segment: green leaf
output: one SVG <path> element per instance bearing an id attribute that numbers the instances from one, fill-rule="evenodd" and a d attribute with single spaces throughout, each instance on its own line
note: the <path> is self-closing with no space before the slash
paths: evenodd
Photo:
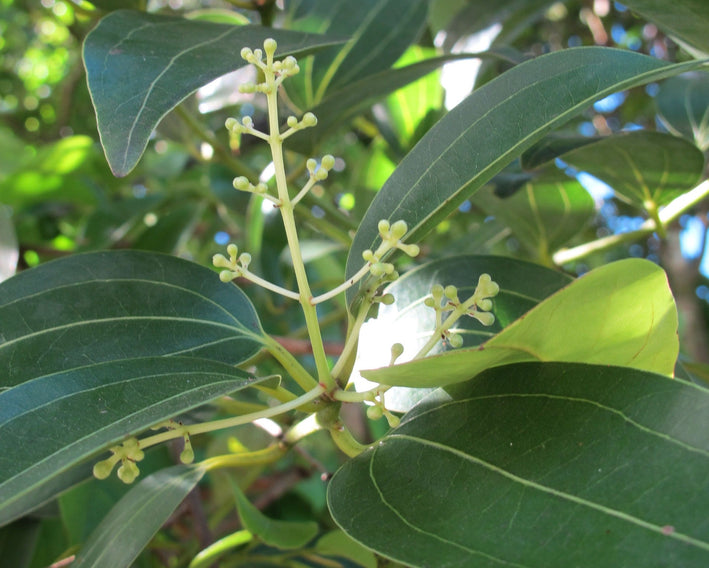
<path id="1" fill-rule="evenodd" d="M 325 0 L 305 1 L 289 1 L 288 28 L 350 38 L 344 46 L 323 50 L 301 64 L 302 71 L 285 85 L 292 100 L 303 109 L 312 107 L 323 100 L 325 96 L 365 77 L 390 68 L 418 36 L 425 25 L 428 3 L 424 0 L 361 0 L 354 2 L 347 0 Z"/>
<path id="2" fill-rule="evenodd" d="M 690 73 L 669 79 L 661 84 L 655 101 L 660 118 L 670 131 L 694 141 L 697 146 L 703 151 L 709 150 L 709 74 L 702 72 Z"/>
<path id="3" fill-rule="evenodd" d="M 354 238 L 348 259 L 347 276 L 353 276 L 362 264 L 362 251 L 376 248 L 379 219 L 405 220 L 409 227 L 408 241 L 419 240 L 472 194 L 521 153 L 596 100 L 619 90 L 657 80 L 699 67 L 701 62 L 671 64 L 629 51 L 596 47 L 586 47 L 555 52 L 518 65 L 475 91 L 433 127 L 401 163 L 372 202 Z M 350 304 L 365 283 L 347 291 Z"/>
<path id="4" fill-rule="evenodd" d="M 284 521 L 268 518 L 251 503 L 241 490 L 236 482 L 232 480 L 232 486 L 236 500 L 237 507 L 242 526 L 254 535 L 265 544 L 286 550 L 299 549 L 303 547 L 314 538 L 318 531 L 318 526 L 316 522 L 308 521 Z"/>
<path id="5" fill-rule="evenodd" d="M 670 3 L 660 0 L 629 0 L 623 3 L 629 8 L 645 18 L 655 23 L 663 30 L 688 48 L 690 52 L 697 56 L 709 56 L 709 37 L 706 32 L 709 25 L 709 4 L 703 0 L 675 0 Z"/>
<path id="6" fill-rule="evenodd" d="M 143 3 L 143 0 L 90 0 L 90 3 L 102 10 L 107 11 L 112 11 L 122 9 L 139 9 Z"/>
<path id="7" fill-rule="evenodd" d="M 96 112 L 99 132 L 107 159 L 115 175 L 122 176 L 131 171 L 144 151 L 150 134 L 167 113 L 198 88 L 227 73 L 245 65 L 239 54 L 243 47 L 260 47 L 266 38 L 272 37 L 279 42 L 278 56 L 303 55 L 321 47 L 335 44 L 338 40 L 302 33 L 255 26 L 237 26 L 122 10 L 107 15 L 85 38 L 83 53 L 89 87 Z"/>
<path id="8" fill-rule="evenodd" d="M 168 253 L 177 253 L 189 238 L 194 228 L 204 211 L 204 206 L 197 202 L 187 201 L 183 204 L 175 204 L 162 215 L 158 216 L 157 222 L 152 226 L 148 227 L 133 244 L 134 249 Z"/>
<path id="9" fill-rule="evenodd" d="M 627 368 L 561 363 L 526 363 L 491 369 L 428 405 L 423 403 L 403 419 L 400 426 L 336 472 L 328 487 L 328 503 L 335 522 L 353 538 L 383 555 L 411 566 L 522 567 L 526 568 L 624 566 L 700 568 L 709 564 L 709 495 L 706 472 L 709 467 L 709 391 L 693 384 Z"/>
<path id="10" fill-rule="evenodd" d="M 320 554 L 348 559 L 357 565 L 366 568 L 377 568 L 377 560 L 374 554 L 369 550 L 361 546 L 361 544 L 353 540 L 344 532 L 340 530 L 332 530 L 319 538 L 314 547 L 315 551 Z"/>
<path id="11" fill-rule="evenodd" d="M 704 168 L 704 157 L 702 152 L 693 144 L 684 139 L 668 134 L 646 131 L 635 131 L 606 137 L 560 155 L 562 160 L 578 170 L 587 172 L 611 186 L 619 197 L 641 209 L 651 210 L 668 203 L 673 199 L 698 183 Z"/>
<path id="12" fill-rule="evenodd" d="M 398 365 L 360 372 L 369 381 L 391 385 L 417 387 L 436 387 L 468 380 L 487 368 L 522 361 L 564 361 L 626 366 L 672 376 L 679 349 L 677 333 L 677 310 L 663 270 L 651 262 L 640 259 L 625 259 L 595 269 L 549 297 L 479 347 L 459 349 Z"/>
<path id="13" fill-rule="evenodd" d="M 550 264 L 551 253 L 566 244 L 570 239 L 583 230 L 595 214 L 595 205 L 593 199 L 585 188 L 576 180 L 555 169 L 551 169 L 532 181 L 525 184 L 524 188 L 505 198 L 498 197 L 492 187 L 485 187 L 477 193 L 474 199 L 475 204 L 507 226 L 518 239 L 541 263 Z"/>
<path id="14" fill-rule="evenodd" d="M 77 568 L 95 567 L 128 568 L 178 506 L 203 477 L 205 470 L 198 466 L 188 466 L 178 465 L 158 472 L 147 477 L 139 483 L 111 510 L 84 545 L 73 564 Z"/>
<path id="15" fill-rule="evenodd" d="M 5 370 L 0 377 L 0 387 L 9 387 L 56 372 L 112 360 L 153 356 L 177 355 L 199 357 L 237 364 L 254 355 L 262 347 L 263 333 L 253 305 L 236 286 L 222 283 L 216 273 L 202 266 L 170 256 L 134 251 L 111 251 L 70 256 L 19 274 L 0 284 L 0 368 Z"/>
<path id="16" fill-rule="evenodd" d="M 44 491 L 44 486 L 99 451 L 147 428 L 225 394 L 249 387 L 258 381 L 244 372 L 224 363 L 188 357 L 150 357 L 95 363 L 87 362 L 86 366 L 40 376 L 13 388 L 0 392 L 0 525 L 28 511 L 19 506 L 29 494 Z"/>
<path id="17" fill-rule="evenodd" d="M 447 62 L 464 59 L 479 58 L 502 58 L 500 54 L 491 51 L 474 54 L 452 54 L 434 57 L 395 69 L 386 69 L 380 72 L 368 75 L 347 85 L 343 89 L 333 92 L 311 109 L 318 119 L 318 124 L 314 127 L 299 131 L 285 142 L 287 146 L 305 154 L 313 153 L 319 142 L 335 131 L 337 127 L 345 123 L 372 106 L 375 102 L 437 70 Z"/>

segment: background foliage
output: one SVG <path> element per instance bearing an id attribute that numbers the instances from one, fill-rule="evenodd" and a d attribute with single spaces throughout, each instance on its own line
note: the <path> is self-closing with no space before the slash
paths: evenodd
<path id="1" fill-rule="evenodd" d="M 700 183 L 705 177 L 709 91 L 704 65 L 709 11 L 701 0 L 610 2 L 606 1 L 528 2 L 345 0 L 88 2 L 0 0 L 0 281 L 20 272 L 0 288 L 0 365 L 3 390 L 27 383 L 31 388 L 7 390 L 0 428 L 11 434 L 1 465 L 0 555 L 9 566 L 42 568 L 83 550 L 82 565 L 147 566 L 256 566 L 497 565 L 504 561 L 526 566 L 603 565 L 705 565 L 709 549 L 706 519 L 706 409 L 708 281 L 702 263 L 708 214 Z M 265 121 L 263 101 L 234 88 L 251 77 L 237 52 L 275 36 L 283 53 L 297 53 L 304 71 L 285 87 L 284 103 L 292 112 L 315 111 L 320 124 L 289 139 L 287 158 L 295 182 L 303 175 L 303 154 L 330 153 L 337 157 L 334 175 L 297 207 L 303 251 L 315 293 L 325 292 L 358 269 L 362 250 L 375 243 L 379 218 L 405 218 L 422 245 L 422 256 L 398 264 L 405 276 L 388 288 L 397 298 L 364 333 L 355 371 L 369 379 L 399 386 L 387 397 L 391 409 L 405 412 L 432 387 L 461 381 L 414 410 L 377 450 L 350 461 L 331 479 L 328 505 L 325 480 L 346 461 L 324 430 L 314 433 L 276 461 L 206 474 L 206 467 L 175 465 L 181 444 L 165 444 L 149 452 L 140 468 L 146 478 L 131 493 L 119 480 L 87 480 L 96 449 L 178 413 L 187 423 L 248 412 L 265 404 L 253 385 L 275 390 L 282 367 L 266 356 L 243 370 L 233 367 L 251 358 L 273 336 L 308 367 L 312 365 L 299 306 L 245 281 L 226 288 L 209 269 L 212 255 L 231 241 L 253 254 L 252 270 L 287 289 L 296 285 L 281 221 L 267 202 L 232 189 L 234 175 L 268 179 L 269 152 L 253 138 L 228 135 L 222 124 L 228 116 L 252 116 L 257 126 Z M 393 335 L 425 324 L 420 305 L 435 275 L 464 289 L 481 269 L 492 272 L 501 285 L 496 324 L 484 337 L 465 329 L 463 350 L 447 353 L 445 374 L 437 358 L 391 367 L 376 339 L 376 325 Z M 273 437 L 261 427 L 249 425 L 193 438 L 197 460 L 268 447 Z M 328 354 L 335 356 L 343 347 L 354 289 L 319 313 Z M 675 365 L 677 320 L 669 316 L 671 301 L 662 272 L 641 257 L 665 269 L 679 313 L 680 358 L 674 383 L 642 371 L 625 371 L 630 388 L 614 390 L 619 375 L 588 364 L 612 364 L 671 374 Z M 373 441 L 389 432 L 386 420 L 367 421 L 359 408 L 344 416 L 360 440 Z M 57 424 L 34 425 L 49 410 L 77 417 L 53 445 L 16 437 L 27 430 L 50 440 Z M 110 69 L 101 54 L 138 28 L 157 48 L 125 46 Z M 90 413 L 128 383 L 136 391 L 134 408 Z M 180 71 L 152 80 L 150 68 L 168 69 L 175 51 L 194 57 Z M 565 528 L 586 521 L 599 533 L 555 534 L 561 517 Z M 451 473 L 467 468 L 480 485 L 459 485 Z M 604 324 L 629 306 L 637 311 L 611 330 Z M 87 375 L 105 377 L 105 392 L 93 393 Z M 524 360 L 508 349 L 521 343 L 536 355 Z M 411 495 L 428 494 L 405 522 Z M 455 87 L 473 95 L 451 110 Z M 131 111 L 133 95 L 143 96 L 145 113 Z M 59 398 L 51 387 L 57 382 L 74 385 Z M 577 46 L 605 46 L 623 49 L 574 52 Z M 474 86 L 468 80 L 471 61 L 480 61 Z M 547 448 L 560 420 L 571 421 Z M 608 445 L 596 451 L 593 441 L 608 433 Z M 595 279 L 569 280 L 598 267 Z M 565 361 L 549 366 L 527 361 L 535 359 Z M 211 358 L 207 377 L 199 357 Z M 74 313 L 52 317 L 68 304 Z M 175 386 L 176 374 L 192 387 Z M 200 403 L 230 392 L 207 407 Z M 558 377 L 574 377 L 572 389 Z"/>

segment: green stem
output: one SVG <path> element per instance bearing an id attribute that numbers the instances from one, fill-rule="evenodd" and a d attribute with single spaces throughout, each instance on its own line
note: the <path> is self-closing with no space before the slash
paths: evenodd
<path id="1" fill-rule="evenodd" d="M 185 426 L 175 430 L 170 430 L 139 440 L 139 446 L 141 450 L 164 442 L 173 439 L 182 437 L 186 433 L 190 435 L 194 435 L 237 426 L 250 423 L 260 418 L 270 418 L 298 408 L 320 397 L 326 391 L 322 386 L 318 386 L 305 394 L 289 402 L 257 412 L 229 418 Z"/>
<path id="2" fill-rule="evenodd" d="M 280 208 L 299 292 L 300 301 L 303 311 L 312 347 L 319 381 L 331 391 L 336 385 L 330 374 L 315 306 L 311 303 L 312 295 L 300 249 L 293 207 L 288 190 L 277 106 L 277 90 L 272 76 L 268 76 L 267 80 L 271 87 L 267 95 L 269 122 L 269 143 L 274 163 L 276 183 L 279 197 L 282 204 Z"/>
<path id="3" fill-rule="evenodd" d="M 251 452 L 221 455 L 209 458 L 200 463 L 200 466 L 204 467 L 209 470 L 227 467 L 241 467 L 255 465 L 264 465 L 272 463 L 278 460 L 287 452 L 288 448 L 285 444 L 278 443 L 271 445 L 264 449 Z"/>
<path id="4" fill-rule="evenodd" d="M 624 243 L 633 242 L 646 237 L 657 231 L 659 235 L 658 226 L 665 226 L 677 219 L 684 213 L 705 199 L 709 196 L 709 180 L 705 180 L 693 189 L 676 198 L 661 210 L 658 215 L 658 219 L 649 219 L 643 223 L 640 229 L 634 231 L 612 235 L 570 249 L 560 250 L 553 255 L 553 260 L 556 265 L 560 266 L 587 256 L 593 253 L 609 249 Z"/>
<path id="5" fill-rule="evenodd" d="M 340 427 L 334 427 L 329 430 L 332 438 L 335 443 L 341 451 L 350 457 L 355 457 L 368 448 L 368 446 L 360 443 L 355 439 L 347 428 L 341 425 Z"/>
<path id="6" fill-rule="evenodd" d="M 334 366 L 332 370 L 332 375 L 338 383 L 344 385 L 347 381 L 347 377 L 342 376 L 349 367 L 351 369 L 357 346 L 360 330 L 365 320 L 371 306 L 369 302 L 363 300 L 356 317 L 349 330 L 343 350 Z"/>
<path id="7" fill-rule="evenodd" d="M 272 337 L 267 335 L 263 338 L 265 341 L 265 346 L 272 355 L 284 368 L 289 374 L 299 385 L 303 390 L 307 392 L 316 387 L 318 383 L 289 351 L 288 351 L 277 341 Z"/>

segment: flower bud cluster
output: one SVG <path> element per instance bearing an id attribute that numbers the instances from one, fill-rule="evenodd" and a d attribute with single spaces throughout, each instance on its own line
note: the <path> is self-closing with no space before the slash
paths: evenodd
<path id="1" fill-rule="evenodd" d="M 276 41 L 270 38 L 264 41 L 264 50 L 258 49 L 252 50 L 245 46 L 241 51 L 241 57 L 246 61 L 254 65 L 263 72 L 266 80 L 264 82 L 255 84 L 251 83 L 243 84 L 238 89 L 243 93 L 249 93 L 260 92 L 268 94 L 273 92 L 285 78 L 297 74 L 300 70 L 296 60 L 293 56 L 288 56 L 282 60 L 274 61 L 274 56 L 277 46 Z"/>
<path id="2" fill-rule="evenodd" d="M 111 473 L 115 465 L 120 461 L 121 463 L 117 471 L 117 475 L 121 481 L 127 484 L 131 483 L 139 476 L 139 469 L 136 463 L 144 458 L 144 453 L 139 446 L 139 441 L 133 437 L 126 440 L 119 446 L 115 446 L 110 448 L 112 455 L 107 459 L 97 462 L 93 468 L 93 475 L 98 479 L 106 479 Z"/>
<path id="3" fill-rule="evenodd" d="M 229 256 L 229 260 L 223 254 L 214 254 L 212 261 L 214 266 L 218 268 L 223 268 L 227 269 L 220 272 L 220 279 L 224 282 L 229 282 L 234 279 L 247 274 L 249 265 L 252 259 L 251 254 L 244 252 L 239 255 L 237 246 L 233 243 L 228 245 L 227 250 Z"/>
<path id="4" fill-rule="evenodd" d="M 378 277 L 384 277 L 389 280 L 394 280 L 399 275 L 395 272 L 393 264 L 380 261 L 386 253 L 397 248 L 409 256 L 414 257 L 418 255 L 420 251 L 419 245 L 413 244 L 407 244 L 403 243 L 402 239 L 409 229 L 405 221 L 401 220 L 391 224 L 386 220 L 381 220 L 378 225 L 378 230 L 382 241 L 378 248 L 374 252 L 370 249 L 363 251 L 362 256 L 365 261 L 369 263 L 369 270 L 372 275 Z"/>
<path id="5" fill-rule="evenodd" d="M 435 334 L 440 336 L 449 343 L 451 347 L 457 348 L 463 346 L 463 337 L 458 333 L 453 333 L 450 329 L 461 316 L 465 315 L 475 318 L 484 326 L 491 326 L 495 320 L 494 314 L 490 312 L 493 306 L 491 298 L 497 295 L 499 291 L 499 285 L 493 281 L 489 274 L 482 274 L 479 278 L 474 294 L 464 301 L 459 300 L 457 287 L 450 285 L 444 287 L 438 283 L 431 288 L 431 295 L 424 300 L 425 305 L 432 308 L 436 311 L 436 329 Z M 444 319 L 444 314 L 449 314 Z"/>

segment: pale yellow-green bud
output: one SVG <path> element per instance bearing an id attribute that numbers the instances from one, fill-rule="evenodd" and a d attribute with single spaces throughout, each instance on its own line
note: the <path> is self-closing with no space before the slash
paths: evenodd
<path id="1" fill-rule="evenodd" d="M 492 281 L 490 274 L 482 274 L 479 278 L 477 287 L 476 292 L 482 297 L 492 297 L 498 294 L 499 290 L 499 286 L 496 282 Z"/>
<path id="2" fill-rule="evenodd" d="M 324 168 L 320 168 L 314 174 L 315 179 L 318 181 L 322 181 L 328 178 L 328 170 Z"/>
<path id="3" fill-rule="evenodd" d="M 249 189 L 251 184 L 247 178 L 243 176 L 238 176 L 233 181 L 233 185 L 236 189 L 244 191 Z"/>
<path id="4" fill-rule="evenodd" d="M 372 250 L 368 249 L 367 249 L 362 252 L 362 257 L 364 261 L 369 262 L 374 262 L 375 260 L 374 254 Z"/>
<path id="5" fill-rule="evenodd" d="M 127 484 L 131 484 L 139 475 L 139 469 L 135 463 L 129 460 L 123 460 L 121 466 L 118 468 L 117 475 L 120 480 Z"/>
<path id="6" fill-rule="evenodd" d="M 315 159 L 311 158 L 306 161 L 306 167 L 311 174 L 314 173 L 317 167 L 317 162 Z"/>
<path id="7" fill-rule="evenodd" d="M 390 274 L 394 271 L 394 267 L 391 263 L 376 262 L 370 267 L 370 271 L 372 275 L 377 276 L 381 276 Z"/>
<path id="8" fill-rule="evenodd" d="M 243 59 L 248 61 L 249 59 L 253 54 L 252 50 L 247 47 L 243 47 L 240 53 L 240 54 Z"/>
<path id="9" fill-rule="evenodd" d="M 245 270 L 246 269 L 250 263 L 252 259 L 252 257 L 249 253 L 245 252 L 239 256 L 239 261 Z"/>
<path id="10" fill-rule="evenodd" d="M 231 131 L 235 128 L 238 128 L 239 123 L 238 123 L 237 119 L 233 118 L 227 118 L 225 122 L 225 126 L 227 130 Z"/>
<path id="11" fill-rule="evenodd" d="M 387 293 L 378 298 L 378 301 L 386 305 L 391 305 L 395 302 L 395 298 L 392 294 L 388 293 Z"/>
<path id="12" fill-rule="evenodd" d="M 291 71 L 296 68 L 297 68 L 297 60 L 292 56 L 287 56 L 282 62 L 282 64 L 283 68 L 287 71 Z"/>
<path id="13" fill-rule="evenodd" d="M 436 285 L 433 285 L 431 290 L 431 294 L 435 300 L 437 300 L 440 304 L 440 301 L 443 297 L 444 293 L 444 289 L 442 285 L 438 284 L 434 284 Z"/>
<path id="14" fill-rule="evenodd" d="M 391 428 L 394 428 L 399 425 L 400 421 L 398 417 L 387 411 L 384 411 L 384 415 L 388 423 Z"/>
<path id="15" fill-rule="evenodd" d="M 399 244 L 398 248 L 407 255 L 411 257 L 415 257 L 419 255 L 420 251 L 420 247 L 415 244 Z"/>
<path id="16" fill-rule="evenodd" d="M 116 462 L 115 459 L 110 458 L 97 462 L 93 467 L 93 476 L 98 479 L 101 480 L 108 478 L 112 471 Z"/>
<path id="17" fill-rule="evenodd" d="M 179 458 L 181 463 L 186 464 L 191 464 L 194 460 L 194 452 L 192 448 L 185 447 L 185 449 L 180 453 Z"/>
<path id="18" fill-rule="evenodd" d="M 227 283 L 238 277 L 239 275 L 238 273 L 225 270 L 220 272 L 219 277 L 222 282 Z"/>
<path id="19" fill-rule="evenodd" d="M 463 338 L 460 334 L 454 333 L 453 333 L 449 335 L 448 340 L 452 348 L 458 348 L 462 346 L 463 344 Z"/>
<path id="20" fill-rule="evenodd" d="M 392 345 L 390 351 L 391 355 L 389 365 L 393 365 L 398 358 L 403 354 L 404 350 L 404 346 L 400 343 L 397 342 Z"/>
<path id="21" fill-rule="evenodd" d="M 331 155 L 327 155 L 323 156 L 321 160 L 321 165 L 324 169 L 329 170 L 330 170 L 334 167 L 335 163 L 335 158 Z"/>
<path id="22" fill-rule="evenodd" d="M 267 55 L 273 55 L 275 52 L 277 48 L 277 42 L 272 38 L 267 38 L 264 42 L 264 49 Z"/>
<path id="23" fill-rule="evenodd" d="M 476 312 L 470 315 L 479 321 L 482 325 L 486 326 L 490 326 L 494 323 L 495 319 L 494 315 L 490 312 Z"/>
<path id="24" fill-rule="evenodd" d="M 263 51 L 260 49 L 255 49 L 253 52 L 253 59 L 260 61 L 263 59 Z"/>
<path id="25" fill-rule="evenodd" d="M 444 293 L 447 298 L 452 301 L 457 301 L 458 297 L 457 287 L 456 287 L 452 285 L 449 285 L 444 288 Z"/>
<path id="26" fill-rule="evenodd" d="M 492 301 L 489 299 L 485 298 L 477 302 L 477 304 L 480 309 L 484 311 L 488 311 L 492 309 Z"/>
<path id="27" fill-rule="evenodd" d="M 317 123 L 317 119 L 315 115 L 311 112 L 306 112 L 302 119 L 302 124 L 307 127 L 314 127 Z"/>
<path id="28" fill-rule="evenodd" d="M 244 118 L 243 116 L 242 122 L 243 126 L 247 128 L 251 128 L 253 125 L 253 119 L 249 116 L 245 116 Z"/>
<path id="29" fill-rule="evenodd" d="M 381 236 L 389 232 L 390 228 L 390 224 L 388 220 L 381 219 L 378 224 L 378 230 Z"/>
<path id="30" fill-rule="evenodd" d="M 372 406 L 368 406 L 366 412 L 368 418 L 372 420 L 376 420 L 380 419 L 383 415 L 383 409 L 378 405 L 374 405 Z"/>
<path id="31" fill-rule="evenodd" d="M 215 254 L 212 258 L 212 263 L 214 267 L 221 268 L 227 268 L 230 266 L 229 262 L 224 255 L 220 254 Z"/>
<path id="32" fill-rule="evenodd" d="M 432 308 L 436 307 L 436 303 L 433 297 L 426 297 L 424 300 L 425 307 L 426 306 Z"/>
<path id="33" fill-rule="evenodd" d="M 296 127 L 298 123 L 298 119 L 294 116 L 293 117 L 292 115 L 287 118 L 286 123 L 290 128 L 294 128 Z"/>
<path id="34" fill-rule="evenodd" d="M 238 254 L 238 248 L 236 244 L 230 243 L 227 247 L 227 253 L 232 257 L 236 258 Z"/>
<path id="35" fill-rule="evenodd" d="M 244 83 L 240 85 L 239 85 L 238 89 L 240 93 L 247 94 L 251 94 L 256 92 L 257 90 L 257 85 L 256 85 L 252 83 Z"/>
<path id="36" fill-rule="evenodd" d="M 391 234 L 394 239 L 401 239 L 406 233 L 408 229 L 406 222 L 402 220 L 399 220 L 392 224 L 391 229 Z"/>

